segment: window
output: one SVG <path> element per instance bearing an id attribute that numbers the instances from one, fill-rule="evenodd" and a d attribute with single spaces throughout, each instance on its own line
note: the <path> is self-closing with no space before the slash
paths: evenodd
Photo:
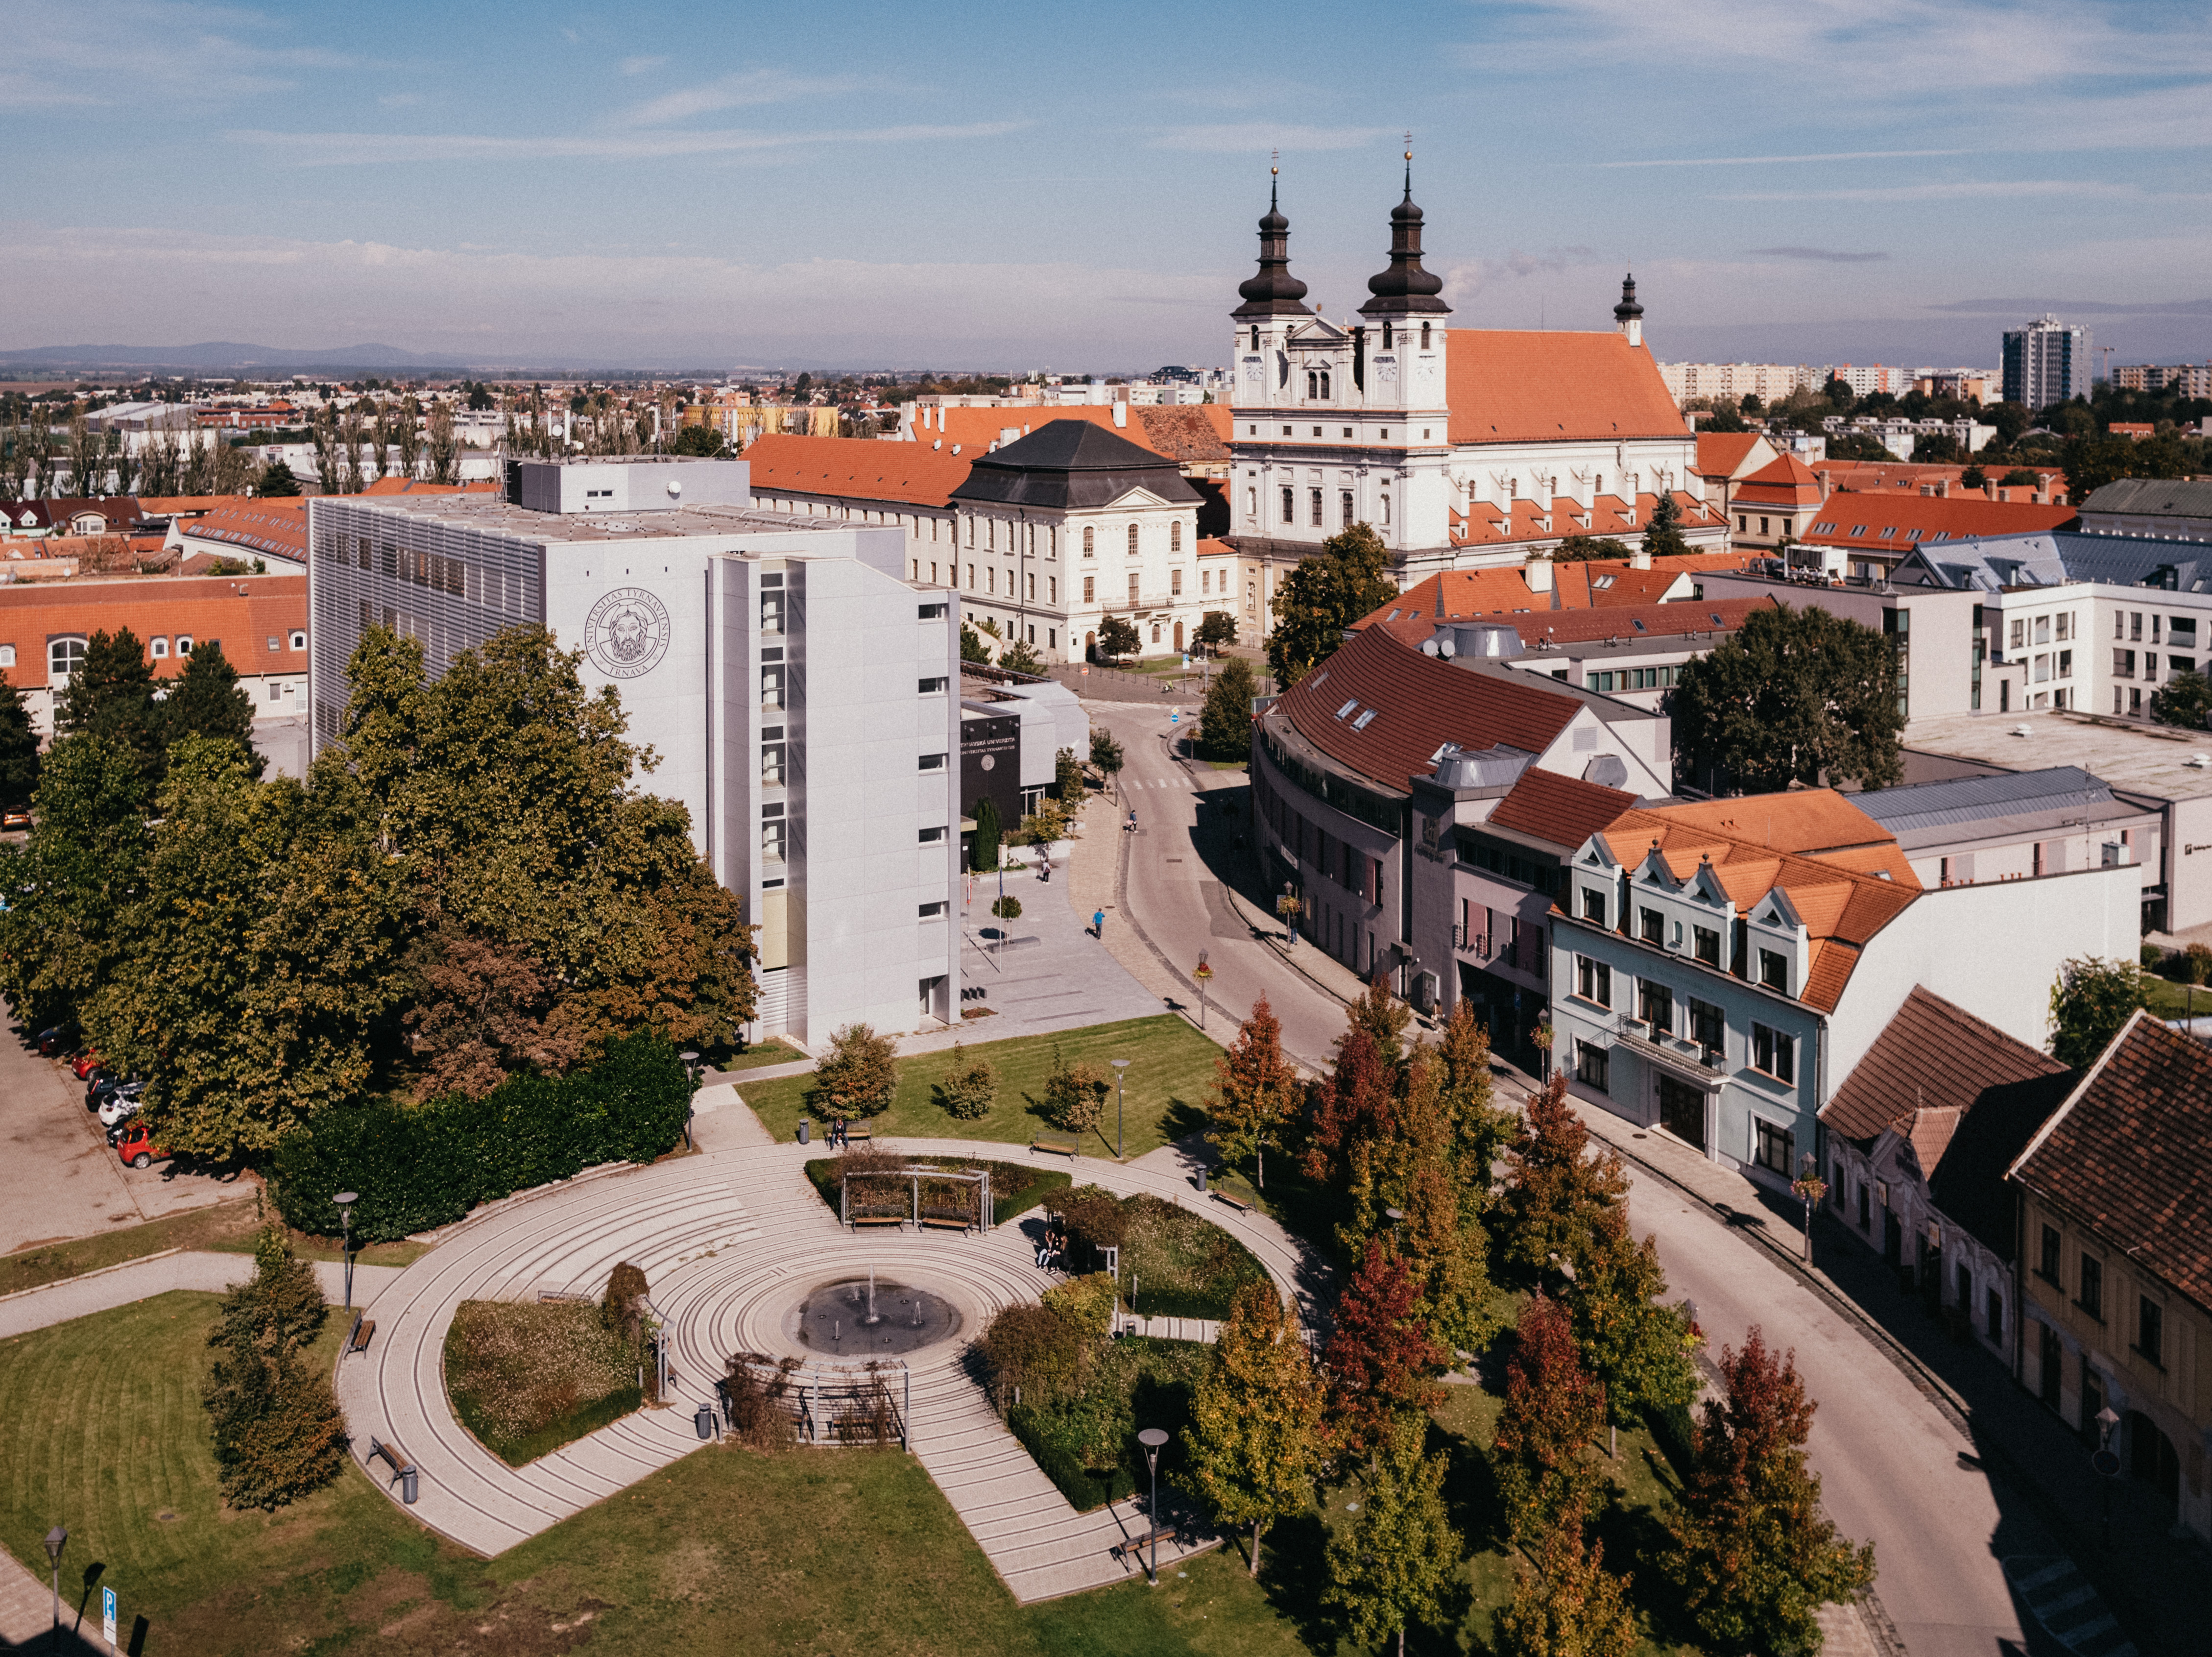
<path id="1" fill-rule="evenodd" d="M 949 606 L 944 602 L 931 604 L 924 604 L 918 606 L 918 619 L 929 620 L 944 618 L 947 614 Z"/>
<path id="2" fill-rule="evenodd" d="M 783 743 L 764 743 L 762 751 L 761 780 L 764 785 L 781 786 L 786 783 L 787 749 Z"/>
<path id="3" fill-rule="evenodd" d="M 2075 1303 L 2086 1314 L 2100 1322 L 2103 1321 L 2102 1305 L 2102 1261 L 2085 1252 L 2081 1255 L 2079 1287 Z"/>
<path id="4" fill-rule="evenodd" d="M 168 637 L 157 636 L 149 641 L 149 648 L 151 659 L 160 661 L 167 659 L 170 653 L 170 646 Z"/>
<path id="5" fill-rule="evenodd" d="M 1295 490 L 1291 485 L 1285 485 L 1281 488 L 1281 521 L 1286 525 L 1295 522 Z"/>
<path id="6" fill-rule="evenodd" d="M 2116 649 L 2113 652 L 2112 674 L 2117 678 L 2130 679 L 2136 676 L 2136 653 L 2131 650 Z"/>
<path id="7" fill-rule="evenodd" d="M 1987 1291 L 1985 1304 L 1985 1330 L 1988 1339 L 1994 1343 L 2002 1343 L 2004 1337 L 2004 1303 L 2000 1289 L 1992 1285 Z"/>
<path id="8" fill-rule="evenodd" d="M 2129 618 L 2129 639 L 2133 642 L 2140 642 L 2143 636 L 2143 612 L 2130 612 Z"/>
<path id="9" fill-rule="evenodd" d="M 1315 487 L 1310 492 L 1310 522 L 1311 527 L 1323 527 L 1323 490 Z"/>
<path id="10" fill-rule="evenodd" d="M 926 902 L 918 905 L 918 918 L 942 917 L 947 914 L 947 904 L 945 899 L 931 902 Z"/>
<path id="11" fill-rule="evenodd" d="M 1354 521 L 1354 492 L 1350 490 L 1340 490 L 1340 523 L 1341 527 L 1349 527 Z"/>
<path id="12" fill-rule="evenodd" d="M 785 667 L 780 664 L 763 666 L 761 671 L 761 705 L 764 708 L 781 709 L 785 704 Z"/>
<path id="13" fill-rule="evenodd" d="M 1692 997 L 1688 1000 L 1689 1033 L 1692 1038 L 1708 1051 L 1717 1052 L 1724 1049 L 1725 1018 L 1722 1008 L 1714 1004 Z"/>
<path id="14" fill-rule="evenodd" d="M 1085 557 L 1091 557 L 1094 555 L 1095 548 L 1095 527 L 1086 526 L 1083 531 L 1082 551 Z"/>
<path id="15" fill-rule="evenodd" d="M 267 648 L 270 653 L 279 653 L 281 649 L 281 638 L 277 636 L 270 636 L 267 640 Z"/>
<path id="16" fill-rule="evenodd" d="M 1583 919 L 1600 927 L 1606 925 L 1607 904 L 1606 892 L 1593 887 L 1584 887 L 1583 896 Z"/>
<path id="17" fill-rule="evenodd" d="M 1030 574 L 1025 577 L 1024 597 L 1026 601 L 1033 603 L 1035 600 L 1035 574 Z"/>
<path id="18" fill-rule="evenodd" d="M 1390 496 L 1386 490 L 1379 496 L 1379 515 L 1382 525 L 1386 527 L 1389 526 L 1391 521 Z"/>
<path id="19" fill-rule="evenodd" d="M 1787 958 L 1780 953 L 1762 948 L 1759 952 L 1760 982 L 1764 987 L 1786 994 L 1789 990 Z"/>
<path id="20" fill-rule="evenodd" d="M 2008 627 L 2008 643 L 2009 649 L 2017 650 L 2024 647 L 2026 641 L 2026 622 L 2024 618 L 2015 618 L 2010 620 Z"/>
<path id="21" fill-rule="evenodd" d="M 295 630 L 289 635 L 289 649 L 293 651 L 304 651 L 307 647 L 307 632 L 302 630 Z"/>
<path id="22" fill-rule="evenodd" d="M 1247 494 L 1246 517 L 1250 518 L 1256 518 L 1258 511 L 1257 503 L 1257 487 L 1248 486 Z"/>
<path id="23" fill-rule="evenodd" d="M 192 652 L 194 643 L 192 637 L 188 635 L 179 635 L 176 640 L 176 652 L 180 656 L 189 656 Z"/>
<path id="24" fill-rule="evenodd" d="M 0 644 L 0 668 L 13 668 L 16 664 L 16 648 L 13 643 Z"/>
<path id="25" fill-rule="evenodd" d="M 1601 1093 L 1608 1092 L 1608 1050 L 1602 1045 L 1577 1039 L 1576 1045 L 1577 1064 L 1576 1075 L 1579 1082 Z"/>
<path id="26" fill-rule="evenodd" d="M 1754 1162 L 1762 1168 L 1785 1178 L 1792 1177 L 1794 1136 L 1791 1133 L 1754 1117 Z"/>
<path id="27" fill-rule="evenodd" d="M 1180 596 L 1182 592 L 1182 571 L 1180 568 L 1170 570 L 1170 596 Z"/>
<path id="28" fill-rule="evenodd" d="M 1720 964 L 1720 935 L 1717 929 L 1694 926 L 1692 929 L 1694 957 L 1699 963 L 1717 968 Z"/>
<path id="29" fill-rule="evenodd" d="M 976 566 L 971 563 L 967 565 L 967 581 L 965 584 L 969 590 L 973 591 L 976 585 Z"/>
<path id="30" fill-rule="evenodd" d="M 785 862 L 787 824 L 782 819 L 766 820 L 762 824 L 762 855 L 764 862 L 774 863 Z"/>
<path id="31" fill-rule="evenodd" d="M 1638 982 L 1638 1015 L 1649 1023 L 1655 1035 L 1672 1033 L 1674 1026 L 1674 1003 L 1671 988 L 1641 978 Z"/>
<path id="32" fill-rule="evenodd" d="M 1794 1038 L 1755 1022 L 1753 1026 L 1753 1063 L 1755 1069 L 1784 1082 L 1794 1082 Z"/>
<path id="33" fill-rule="evenodd" d="M 49 643 L 50 676 L 58 679 L 66 678 L 81 668 L 87 653 L 87 642 L 82 637 L 56 639 Z"/>
<path id="34" fill-rule="evenodd" d="M 1127 576 L 1127 595 L 1128 602 L 1133 607 L 1139 602 L 1139 573 L 1132 570 Z"/>
<path id="35" fill-rule="evenodd" d="M 269 685 L 269 699 L 272 704 L 280 701 L 283 693 L 283 688 L 278 682 L 271 680 Z"/>
<path id="36" fill-rule="evenodd" d="M 1171 553 L 1179 553 L 1182 548 L 1182 524 L 1179 519 L 1170 523 L 1170 550 Z"/>
<path id="37" fill-rule="evenodd" d="M 1048 577 L 1048 604 L 1057 606 L 1057 577 Z"/>
<path id="38" fill-rule="evenodd" d="M 2044 1224 L 2040 1234 L 2040 1249 L 2037 1274 L 2046 1281 L 2055 1285 L 2059 1284 L 2061 1264 L 2061 1237 L 2057 1228 Z"/>
<path id="39" fill-rule="evenodd" d="M 2162 1307 L 2148 1297 L 2139 1297 L 2137 1338 L 2135 1344 L 2137 1354 L 2154 1366 L 2162 1368 Z"/>
<path id="40" fill-rule="evenodd" d="M 1139 526 L 1133 522 L 1127 528 L 1127 552 L 1133 557 L 1139 552 Z"/>
<path id="41" fill-rule="evenodd" d="M 918 832 L 918 843 L 925 844 L 943 843 L 946 838 L 947 831 L 944 825 L 921 828 Z"/>
<path id="42" fill-rule="evenodd" d="M 1082 594 L 1084 603 L 1087 605 L 1095 603 L 1095 577 L 1086 576 L 1083 578 Z"/>
<path id="43" fill-rule="evenodd" d="M 2057 676 L 2062 679 L 2070 679 L 2072 673 L 2073 651 L 2063 650 L 2057 653 Z"/>
<path id="44" fill-rule="evenodd" d="M 1642 941 L 1663 947 L 1664 944 L 1665 925 L 1663 915 L 1657 910 L 1646 907 L 1639 909 L 1639 935 Z"/>
<path id="45" fill-rule="evenodd" d="M 985 565 L 984 570 L 986 590 L 995 594 L 997 589 L 995 580 L 996 570 L 994 567 Z"/>
<path id="46" fill-rule="evenodd" d="M 934 695 L 945 693 L 948 687 L 948 680 L 945 676 L 919 679 L 917 687 L 919 695 Z"/>
<path id="47" fill-rule="evenodd" d="M 1601 1007 L 1611 1007 L 1611 973 L 1609 965 L 1585 956 L 1577 955 L 1577 993 L 1584 999 Z"/>
<path id="48" fill-rule="evenodd" d="M 2065 642 L 2072 637 L 2073 612 L 2060 612 L 2056 618 L 2056 637 L 2058 642 Z M 2187 624 L 2193 634 L 2194 624 L 2193 620 Z"/>
<path id="49" fill-rule="evenodd" d="M 920 755 L 918 762 L 918 770 L 924 772 L 942 771 L 945 768 L 947 754 L 941 752 Z"/>

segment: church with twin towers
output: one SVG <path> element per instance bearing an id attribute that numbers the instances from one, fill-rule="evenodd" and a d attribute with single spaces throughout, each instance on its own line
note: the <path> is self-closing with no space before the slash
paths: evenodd
<path id="1" fill-rule="evenodd" d="M 1625 281 L 1610 330 L 1529 330 L 1453 328 L 1442 278 L 1423 268 L 1424 213 L 1413 199 L 1409 152 L 1402 198 L 1389 210 L 1389 254 L 1355 317 L 1329 320 L 1307 305 L 1307 286 L 1291 273 L 1291 229 L 1275 186 L 1259 228 L 1259 270 L 1239 287 L 1233 344 L 1231 540 L 1243 558 L 1279 572 L 1354 522 L 1370 525 L 1391 551 L 1393 576 L 1404 588 L 1442 570 L 1521 564 L 1575 534 L 1638 541 L 1663 496 L 1672 496 L 1693 550 L 1726 551 L 1726 517 L 1705 501 L 1691 433 L 1644 342 L 1632 276 Z"/>

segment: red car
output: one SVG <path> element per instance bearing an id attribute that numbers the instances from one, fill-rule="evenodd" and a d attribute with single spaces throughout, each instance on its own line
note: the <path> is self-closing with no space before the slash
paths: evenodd
<path id="1" fill-rule="evenodd" d="M 100 1067 L 100 1055 L 88 1048 L 77 1055 L 72 1063 L 73 1072 L 79 1080 L 88 1080 L 93 1070 Z"/>
<path id="2" fill-rule="evenodd" d="M 169 1160 L 169 1154 L 153 1142 L 147 1126 L 141 1121 L 132 1120 L 115 1142 L 116 1150 L 123 1163 L 133 1168 L 145 1168 L 156 1160 Z"/>

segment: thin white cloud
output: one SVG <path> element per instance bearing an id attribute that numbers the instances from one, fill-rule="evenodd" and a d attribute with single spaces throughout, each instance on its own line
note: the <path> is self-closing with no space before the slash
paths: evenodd
<path id="1" fill-rule="evenodd" d="M 1705 157 L 1679 157 L 1608 161 L 1589 164 L 1598 169 L 1620 169 L 1793 164 L 1885 159 L 1949 157 L 1980 152 L 1964 149 L 1917 149 L 1733 155 Z"/>
<path id="2" fill-rule="evenodd" d="M 758 70 L 731 74 L 703 84 L 668 92 L 613 117 L 615 125 L 635 127 L 654 127 L 672 125 L 702 114 L 726 110 L 846 95 L 867 83 L 856 77 L 811 77 L 795 76 L 775 70 Z"/>
<path id="3" fill-rule="evenodd" d="M 276 160 L 302 167 L 590 159 L 650 159 L 786 150 L 831 144 L 933 143 L 996 137 L 1024 128 L 1024 122 L 989 122 L 956 125 L 914 125 L 789 132 L 730 130 L 690 131 L 634 131 L 528 137 L 473 134 L 291 133 L 263 130 L 235 130 L 228 135 L 235 141 L 264 149 Z"/>
<path id="4" fill-rule="evenodd" d="M 1753 256 L 1780 259 L 1806 262 L 1852 265 L 1887 261 L 1891 256 L 1884 251 L 1852 252 L 1797 246 L 1782 246 L 1748 250 Z"/>
<path id="5" fill-rule="evenodd" d="M 2144 198 L 2147 193 L 2137 185 L 2092 180 L 1955 180 L 1891 186 L 1864 186 L 1829 190 L 1720 192 L 1710 199 L 1741 202 L 1863 201 L 1905 203 L 1927 201 L 2057 196 L 2105 198 Z"/>
<path id="6" fill-rule="evenodd" d="M 1386 127 L 1291 125 L 1256 123 L 1190 125 L 1167 129 L 1151 140 L 1152 148 L 1209 153 L 1254 154 L 1275 149 L 1288 151 L 1332 151 L 1354 149 L 1377 142 L 1393 131 Z"/>
<path id="7" fill-rule="evenodd" d="M 666 64 L 670 60 L 665 55 L 637 55 L 623 58 L 618 66 L 621 73 L 625 76 L 634 76 L 648 72 Z"/>
<path id="8" fill-rule="evenodd" d="M 295 89 L 307 71 L 361 68 L 362 63 L 346 54 L 288 43 L 289 16 L 217 4 L 175 3 L 175 0 L 124 0 L 93 7 L 67 0 L 12 0 L 8 10 L 7 74 L 0 78 L 0 107 L 143 100 L 149 95 L 183 94 L 196 101 L 264 95 Z"/>

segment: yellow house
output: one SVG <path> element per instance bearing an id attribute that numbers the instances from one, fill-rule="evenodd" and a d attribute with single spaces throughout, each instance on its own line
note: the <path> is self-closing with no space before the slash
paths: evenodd
<path id="1" fill-rule="evenodd" d="M 2021 1196 L 2020 1301 L 2024 1314 L 2021 1380 L 2085 1436 L 2119 1454 L 2126 1475 L 2148 1483 L 2173 1504 L 2176 1525 L 2212 1541 L 2212 1493 L 2208 1493 L 2208 1451 L 2212 1451 L 2212 1050 L 2138 1011 L 2008 1170 Z"/>

